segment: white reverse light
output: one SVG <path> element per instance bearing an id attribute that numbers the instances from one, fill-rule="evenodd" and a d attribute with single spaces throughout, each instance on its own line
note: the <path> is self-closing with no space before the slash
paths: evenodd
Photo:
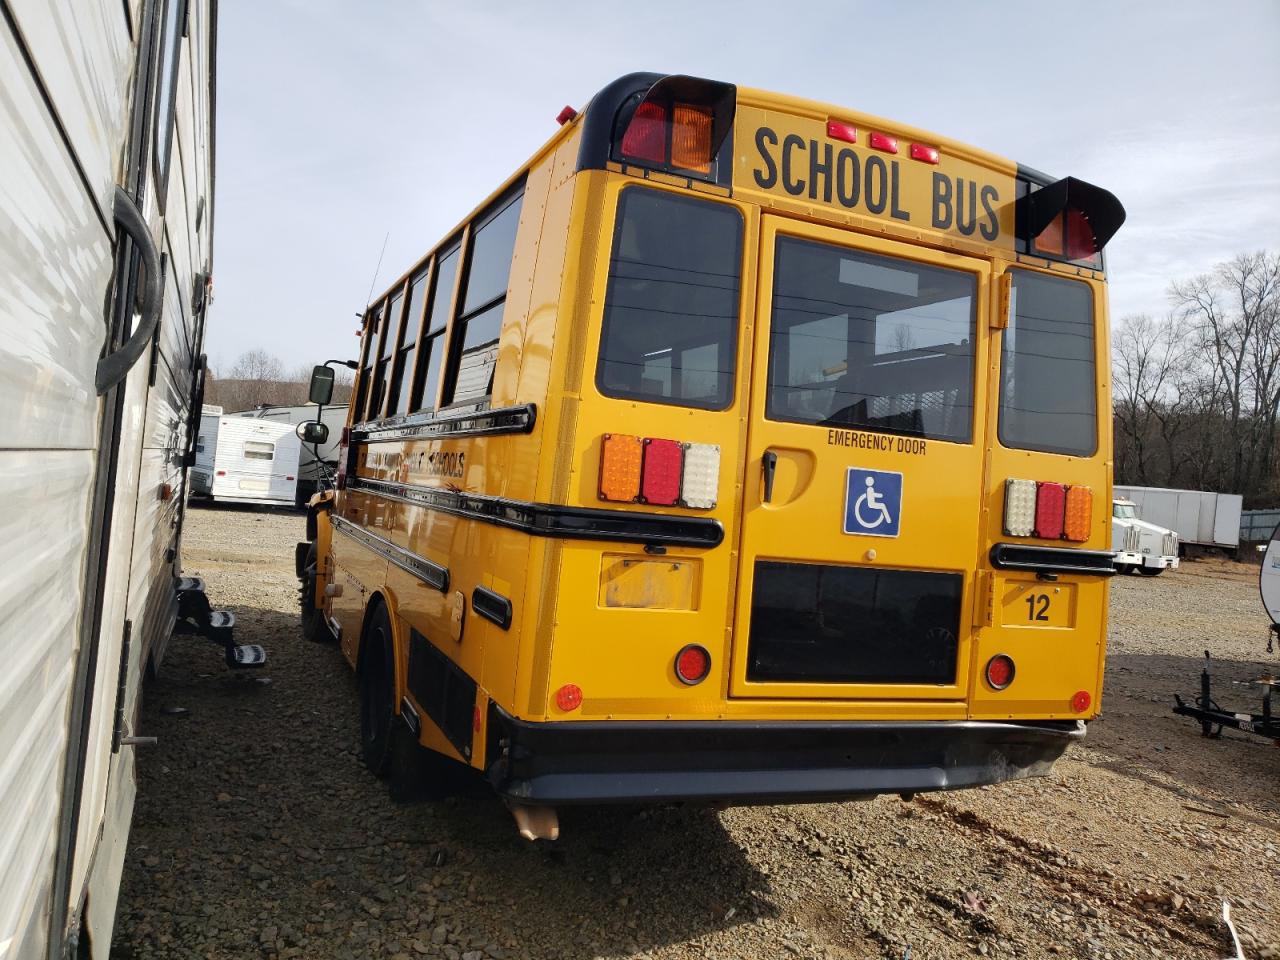
<path id="1" fill-rule="evenodd" d="M 716 507 L 719 476 L 720 448 L 718 444 L 686 443 L 684 447 L 683 473 L 681 485 L 681 502 L 687 507 L 699 509 L 711 509 Z"/>
<path id="2" fill-rule="evenodd" d="M 1037 483 L 1031 480 L 1007 479 L 1006 486 L 1004 512 L 1004 529 L 1006 534 L 1011 536 L 1028 537 L 1032 535 L 1034 530 L 1037 493 Z"/>

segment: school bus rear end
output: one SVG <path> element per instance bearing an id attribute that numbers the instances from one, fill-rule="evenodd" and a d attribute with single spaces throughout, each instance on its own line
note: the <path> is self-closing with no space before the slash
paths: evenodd
<path id="1" fill-rule="evenodd" d="M 468 361 L 445 370 L 434 411 L 355 405 L 345 489 L 312 505 L 323 531 L 315 601 L 358 669 L 372 603 L 389 608 L 395 655 L 393 707 L 420 743 L 482 771 L 500 793 L 520 804 L 655 800 L 804 800 L 973 786 L 1044 773 L 1099 708 L 1107 605 L 1111 436 L 1105 287 L 1099 252 L 1124 215 L 1111 195 L 1075 180 L 1056 181 L 969 147 L 852 111 L 680 76 L 629 75 L 608 86 L 517 177 L 521 205 L 489 391 L 477 405 L 448 406 Z M 469 275 L 456 279 L 448 337 L 467 339 Z M 377 382 L 378 335 L 369 325 L 361 381 Z M 488 220 L 483 208 L 458 237 L 463 251 Z M 442 246 L 421 270 L 448 263 Z"/>

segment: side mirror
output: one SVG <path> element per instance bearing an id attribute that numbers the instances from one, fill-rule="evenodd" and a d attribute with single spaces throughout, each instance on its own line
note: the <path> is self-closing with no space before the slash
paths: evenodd
<path id="1" fill-rule="evenodd" d="M 313 368 L 309 389 L 309 402 L 321 405 L 329 405 L 332 396 L 335 373 L 330 367 L 323 365 L 318 365 Z"/>
<path id="2" fill-rule="evenodd" d="M 329 429 L 326 424 L 316 421 L 304 421 L 298 425 L 295 432 L 302 441 L 310 444 L 319 445 L 326 443 L 329 436 Z"/>

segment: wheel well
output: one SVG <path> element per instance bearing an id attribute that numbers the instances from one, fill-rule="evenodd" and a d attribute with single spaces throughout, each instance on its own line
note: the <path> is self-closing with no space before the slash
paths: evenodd
<path id="1" fill-rule="evenodd" d="M 364 639 L 377 608 L 386 606 L 386 600 L 381 592 L 373 592 L 365 606 L 365 614 L 362 622 L 358 645 L 356 664 L 357 677 L 363 673 L 365 660 L 365 650 Z M 394 649 L 394 634 L 391 641 Z M 388 619 L 391 619 L 388 610 Z"/>

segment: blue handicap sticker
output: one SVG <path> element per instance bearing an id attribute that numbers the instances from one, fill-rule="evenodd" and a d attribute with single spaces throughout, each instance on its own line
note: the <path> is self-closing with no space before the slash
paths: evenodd
<path id="1" fill-rule="evenodd" d="M 849 467 L 847 473 L 844 513 L 844 533 L 888 537 L 898 537 L 900 529 L 903 481 L 903 475 L 898 472 Z"/>

